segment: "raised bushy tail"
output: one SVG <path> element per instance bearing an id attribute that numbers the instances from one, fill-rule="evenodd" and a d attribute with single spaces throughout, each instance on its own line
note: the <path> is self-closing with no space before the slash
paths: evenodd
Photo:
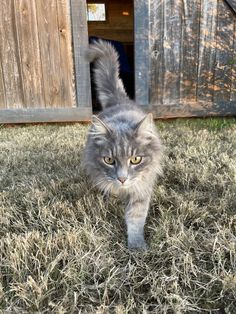
<path id="1" fill-rule="evenodd" d="M 126 93 L 124 88 L 123 83 L 119 76 L 119 68 L 118 55 L 114 47 L 108 42 L 102 40 L 98 40 L 89 46 L 89 48 L 87 51 L 86 56 L 89 62 L 94 62 L 94 78 L 99 100 L 103 108 L 126 102 L 129 99 Z"/>

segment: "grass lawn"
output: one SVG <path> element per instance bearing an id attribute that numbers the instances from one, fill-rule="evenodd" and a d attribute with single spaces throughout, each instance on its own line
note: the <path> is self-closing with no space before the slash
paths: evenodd
<path id="1" fill-rule="evenodd" d="M 145 230 L 150 249 L 146 253 L 128 251 L 126 245 L 126 237 L 123 208 L 117 199 L 113 198 L 106 200 L 90 185 L 80 168 L 80 159 L 86 136 L 87 126 L 77 124 L 71 125 L 46 125 L 6 128 L 0 127 L 0 313 L 120 313 L 220 313 L 236 314 L 236 129 L 236 119 L 204 119 L 157 122 L 165 148 L 164 175 L 156 186 Z"/>

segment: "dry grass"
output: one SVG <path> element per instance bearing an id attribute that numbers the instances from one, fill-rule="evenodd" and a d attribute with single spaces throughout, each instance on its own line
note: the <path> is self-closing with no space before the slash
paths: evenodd
<path id="1" fill-rule="evenodd" d="M 146 228 L 146 235 L 151 249 L 145 253 L 130 253 L 127 249 L 122 207 L 116 199 L 104 200 L 101 195 L 92 189 L 80 169 L 80 156 L 84 143 L 87 127 L 78 125 L 62 126 L 37 126 L 0 129 L 0 232 L 1 236 L 0 251 L 0 303 L 1 313 L 156 313 L 236 313 L 236 120 L 209 119 L 211 120 L 193 120 L 159 123 L 160 132 L 166 148 L 165 176 L 156 187 Z"/>

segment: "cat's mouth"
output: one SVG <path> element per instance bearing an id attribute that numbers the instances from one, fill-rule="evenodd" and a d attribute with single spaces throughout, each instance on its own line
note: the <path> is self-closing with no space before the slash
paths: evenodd
<path id="1" fill-rule="evenodd" d="M 121 190 L 125 190 L 129 188 L 130 188 L 131 185 L 129 181 L 127 180 L 124 182 L 123 183 L 118 180 L 116 182 L 117 189 L 118 188 Z"/>
<path id="2" fill-rule="evenodd" d="M 118 179 L 116 179 L 110 180 L 110 183 L 104 187 L 102 189 L 108 192 L 108 191 L 112 193 L 112 194 L 116 194 L 122 192 L 128 192 L 133 185 L 133 182 L 130 181 L 128 177 L 124 182 L 122 182 Z"/>

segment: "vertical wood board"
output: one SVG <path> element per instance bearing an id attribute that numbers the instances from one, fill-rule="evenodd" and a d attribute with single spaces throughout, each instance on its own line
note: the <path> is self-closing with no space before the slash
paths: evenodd
<path id="1" fill-rule="evenodd" d="M 89 63 L 85 59 L 85 52 L 88 46 L 88 38 L 87 15 L 87 9 L 86 0 L 71 0 L 71 8 L 72 28 L 73 40 L 74 54 L 75 74 L 77 101 L 77 106 L 86 107 L 91 107 L 91 89 L 90 78 Z"/>
<path id="2" fill-rule="evenodd" d="M 50 1 L 35 1 L 36 6 L 37 18 L 38 29 L 39 45 L 39 51 L 41 60 L 42 72 L 42 82 L 44 93 L 44 97 L 45 107 L 62 107 L 61 98 L 60 78 L 62 74 L 60 64 L 60 49 L 58 31 L 57 14 L 54 13 L 57 12 L 57 0 L 52 0 Z"/>
<path id="3" fill-rule="evenodd" d="M 35 1 L 21 0 L 14 0 L 15 8 L 16 24 L 17 34 L 18 48 L 20 51 L 20 64 L 22 71 L 22 77 L 24 96 L 24 102 L 26 106 L 39 107 L 44 107 L 45 102 L 44 98 L 43 85 L 43 77 L 40 54 L 39 46 L 38 29 L 38 25 L 36 16 L 36 12 Z"/>
<path id="4" fill-rule="evenodd" d="M 232 72 L 231 89 L 230 100 L 232 101 L 236 101 L 236 18 L 234 18 L 234 48 L 232 64 Z"/>
<path id="5" fill-rule="evenodd" d="M 150 60 L 150 103 L 154 105 L 158 103 L 159 104 L 163 104 L 163 96 L 164 74 L 164 70 L 163 66 L 164 62 L 163 57 L 163 25 L 164 15 L 163 0 L 150 0 Z"/>
<path id="6" fill-rule="evenodd" d="M 165 103 L 171 104 L 172 103 L 174 104 L 179 101 L 180 97 L 180 79 L 181 59 L 182 37 L 182 1 L 170 0 L 165 0 L 164 3 L 164 18 L 163 25 L 164 23 L 163 32 L 164 39 L 163 46 L 164 75 L 163 98 L 165 99 Z"/>
<path id="7" fill-rule="evenodd" d="M 6 103 L 5 86 L 4 77 L 3 75 L 2 62 L 0 62 L 0 109 L 2 108 L 6 108 Z M 1 58 L 1 51 L 0 53 L 0 60 Z"/>
<path id="8" fill-rule="evenodd" d="M 67 0 L 57 0 L 57 10 L 58 26 L 59 34 L 60 54 L 61 82 L 60 86 L 61 92 L 61 101 L 63 107 L 75 107 L 76 105 L 75 85 L 74 78 L 74 68 L 72 48 L 72 38 L 71 11 L 70 2 Z"/>
<path id="9" fill-rule="evenodd" d="M 197 85 L 198 83 L 197 100 L 209 101 L 213 102 L 214 98 L 214 75 L 216 52 L 216 37 L 217 15 L 217 0 L 202 0 L 201 5 L 201 13 L 200 28 L 199 43 L 198 78 Z"/>
<path id="10" fill-rule="evenodd" d="M 20 59 L 18 45 L 16 38 L 15 18 L 14 5 L 14 0 L 1 0 L 0 19 L 0 83 L 1 93 L 0 102 L 0 107 L 3 108 L 13 107 L 17 108 L 22 106 L 24 101 L 23 95 L 22 84 L 22 77 L 20 65 Z"/>
<path id="11" fill-rule="evenodd" d="M 183 8 L 182 39 L 181 66 L 180 79 L 180 101 L 183 102 L 196 102 L 197 86 L 197 68 L 198 60 L 199 38 L 200 14 L 201 0 L 193 0 L 189 1 L 187 0 L 183 0 Z"/>
<path id="12" fill-rule="evenodd" d="M 149 13 L 150 13 L 149 8 L 149 0 L 134 0 L 134 13 L 135 19 L 134 24 L 135 34 L 134 38 L 135 44 L 135 98 L 138 104 L 142 106 L 146 106 L 149 104 L 150 74 L 150 60 L 149 56 L 150 52 L 149 47 Z"/>
<path id="13" fill-rule="evenodd" d="M 231 92 L 232 70 L 233 59 L 234 51 L 234 21 L 235 17 L 234 13 L 230 10 L 225 2 L 221 0 L 219 0 L 218 4 L 217 25 L 217 34 L 216 39 L 217 43 L 216 48 L 215 76 L 214 81 L 214 102 L 223 101 L 229 101 Z"/>

